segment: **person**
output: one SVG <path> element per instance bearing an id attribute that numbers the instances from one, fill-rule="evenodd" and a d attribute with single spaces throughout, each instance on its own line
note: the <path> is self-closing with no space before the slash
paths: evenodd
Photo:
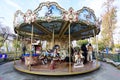
<path id="1" fill-rule="evenodd" d="M 81 49 L 83 52 L 84 59 L 83 64 L 86 64 L 87 62 L 87 56 L 88 52 L 87 54 L 87 49 L 85 44 L 82 44 Z"/>
<path id="2" fill-rule="evenodd" d="M 24 55 L 26 54 L 22 54 L 20 57 L 21 62 L 25 62 L 25 60 Z"/>
<path id="3" fill-rule="evenodd" d="M 79 64 L 79 63 L 83 65 L 83 60 L 84 58 L 82 54 L 82 50 L 77 51 L 79 52 L 75 52 L 75 62 Z"/>
<path id="4" fill-rule="evenodd" d="M 82 53 L 84 52 L 80 49 L 79 52 L 80 57 L 80 61 L 81 65 L 83 65 L 84 57 Z"/>
<path id="5" fill-rule="evenodd" d="M 57 49 L 54 49 L 53 56 L 55 58 L 59 56 L 59 52 L 58 54 Z"/>
<path id="6" fill-rule="evenodd" d="M 109 52 L 109 47 L 107 45 L 106 50 L 106 54 L 110 53 Z"/>
<path id="7" fill-rule="evenodd" d="M 41 59 L 42 64 L 47 64 L 46 52 L 44 50 L 39 57 L 40 61 Z"/>
<path id="8" fill-rule="evenodd" d="M 35 46 L 35 53 L 39 54 L 43 51 L 42 50 L 41 44 L 37 44 L 39 45 Z"/>
<path id="9" fill-rule="evenodd" d="M 23 54 L 25 54 L 26 50 L 27 50 L 25 44 L 22 48 Z"/>
<path id="10" fill-rule="evenodd" d="M 35 47 L 36 46 L 32 45 L 32 53 L 35 53 Z"/>
<path id="11" fill-rule="evenodd" d="M 92 53 L 93 55 L 93 48 L 91 44 L 89 44 L 87 48 L 88 49 L 88 53 L 87 60 L 90 62 L 94 61 L 93 60 Z"/>
<path id="12" fill-rule="evenodd" d="M 78 59 L 80 58 L 78 53 L 77 52 L 76 50 L 74 53 L 75 61 L 75 63 L 78 63 L 79 60 Z"/>

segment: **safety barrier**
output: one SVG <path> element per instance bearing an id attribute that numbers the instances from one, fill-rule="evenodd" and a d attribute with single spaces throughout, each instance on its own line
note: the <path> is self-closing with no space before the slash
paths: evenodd
<path id="1" fill-rule="evenodd" d="M 109 54 L 103 53 L 99 53 L 98 58 L 99 60 L 103 60 L 104 58 L 108 58 L 116 62 L 120 62 L 120 53 L 116 54 L 107 53 Z"/>

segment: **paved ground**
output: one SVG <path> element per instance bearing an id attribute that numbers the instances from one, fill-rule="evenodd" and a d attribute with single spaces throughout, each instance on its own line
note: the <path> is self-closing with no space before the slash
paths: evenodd
<path id="1" fill-rule="evenodd" d="M 46 76 L 33 75 L 24 73 L 17 71 L 13 68 L 13 62 L 11 62 L 1 65 L 0 66 L 0 80 L 120 80 L 120 70 L 119 70 L 113 66 L 109 64 L 102 62 L 101 63 L 101 68 L 99 70 L 89 73 L 81 75 L 67 76 L 56 77 Z"/>

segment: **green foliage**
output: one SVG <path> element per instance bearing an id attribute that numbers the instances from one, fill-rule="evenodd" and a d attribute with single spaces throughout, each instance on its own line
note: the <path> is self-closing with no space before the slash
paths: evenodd
<path id="1" fill-rule="evenodd" d="M 77 45 L 88 44 L 88 40 L 79 40 L 75 43 L 77 43 Z"/>
<path id="2" fill-rule="evenodd" d="M 0 36 L 0 43 L 4 38 Z"/>
<path id="3" fill-rule="evenodd" d="M 9 46 L 7 40 L 4 45 L 6 48 L 8 54 L 9 49 L 8 51 L 8 48 Z"/>
<path id="4" fill-rule="evenodd" d="M 3 45 L 2 41 L 1 43 L 0 41 L 0 47 L 4 46 Z"/>
<path id="5" fill-rule="evenodd" d="M 20 48 L 20 41 L 13 40 L 13 44 L 14 48 Z"/>
<path id="6" fill-rule="evenodd" d="M 100 40 L 96 41 L 96 39 L 95 38 L 91 38 L 91 42 L 93 45 L 97 45 L 97 42 L 98 42 L 98 48 L 101 52 L 105 47 L 105 43 L 103 41 L 99 41 Z"/>
<path id="7" fill-rule="evenodd" d="M 115 44 L 115 48 L 120 48 L 120 44 Z"/>
<path id="8" fill-rule="evenodd" d="M 80 47 L 76 47 L 78 46 L 74 47 L 75 49 L 75 50 L 79 51 Z"/>
<path id="9" fill-rule="evenodd" d="M 95 37 L 92 37 L 91 39 L 91 43 L 95 45 L 96 44 L 96 40 Z"/>
<path id="10" fill-rule="evenodd" d="M 101 50 L 105 49 L 105 46 L 104 42 L 98 41 L 98 46 L 99 50 L 103 51 Z"/>

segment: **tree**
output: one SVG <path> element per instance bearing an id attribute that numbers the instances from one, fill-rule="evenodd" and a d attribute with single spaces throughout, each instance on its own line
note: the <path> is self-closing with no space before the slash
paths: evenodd
<path id="1" fill-rule="evenodd" d="M 6 51 L 8 54 L 9 50 L 9 45 L 7 39 L 4 43 L 6 44 L 4 46 L 6 47 Z"/>
<path id="2" fill-rule="evenodd" d="M 97 45 L 98 42 L 98 48 L 101 52 L 104 48 L 105 50 L 105 42 L 102 40 L 98 40 L 97 43 L 95 38 L 91 38 L 91 42 L 93 45 Z"/>
<path id="3" fill-rule="evenodd" d="M 77 43 L 77 45 L 88 44 L 88 40 L 79 40 L 75 43 Z"/>
<path id="4" fill-rule="evenodd" d="M 117 48 L 120 48 L 120 44 L 115 44 L 116 49 Z"/>
<path id="5" fill-rule="evenodd" d="M 107 46 L 108 46 L 112 48 L 113 47 L 114 47 L 113 33 L 114 29 L 115 31 L 116 26 L 115 25 L 117 21 L 116 18 L 116 11 L 117 13 L 116 7 L 111 4 L 115 1 L 113 0 L 106 0 L 108 1 L 104 3 L 105 8 L 106 6 L 106 10 L 105 14 L 102 15 L 102 39 L 104 42 L 106 47 Z"/>
<path id="6" fill-rule="evenodd" d="M 103 41 L 98 41 L 98 47 L 100 51 L 101 51 L 105 49 L 105 45 Z"/>
<path id="7" fill-rule="evenodd" d="M 16 50 L 20 49 L 20 41 L 13 40 L 13 45 Z"/>
<path id="8" fill-rule="evenodd" d="M 2 47 L 4 43 L 3 42 L 4 38 L 0 36 L 0 47 Z"/>

